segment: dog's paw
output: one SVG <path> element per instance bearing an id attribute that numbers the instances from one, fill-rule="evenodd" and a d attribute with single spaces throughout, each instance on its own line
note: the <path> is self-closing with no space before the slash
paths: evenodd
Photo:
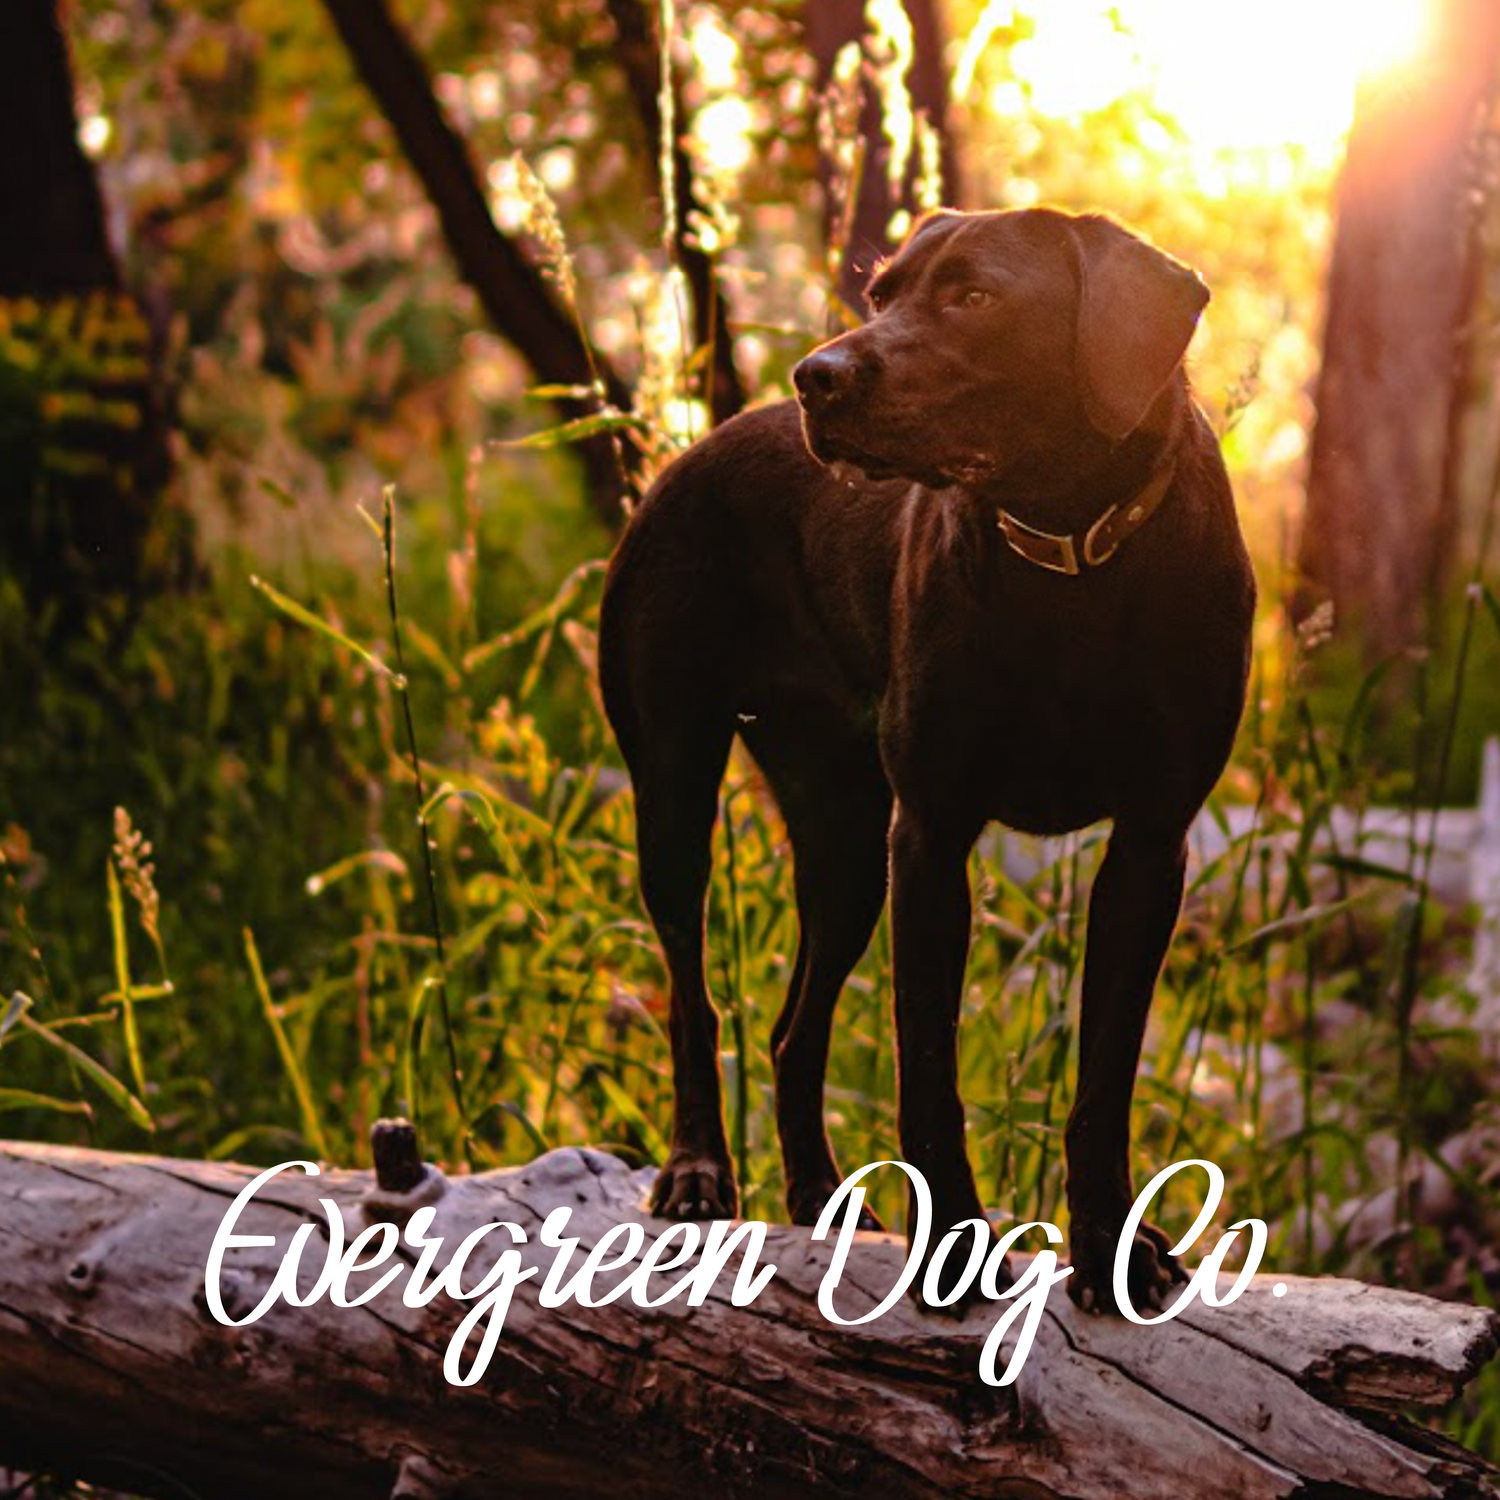
<path id="1" fill-rule="evenodd" d="M 1173 1287 L 1189 1279 L 1178 1260 L 1170 1252 L 1171 1239 L 1157 1226 L 1143 1222 L 1133 1237 L 1128 1259 L 1127 1288 L 1133 1309 L 1142 1317 L 1162 1312 Z M 1083 1311 L 1094 1313 L 1120 1313 L 1113 1282 L 1115 1256 L 1119 1235 L 1090 1229 L 1079 1229 L 1075 1223 L 1072 1251 L 1073 1272 L 1066 1284 L 1071 1300 Z"/>
<path id="2" fill-rule="evenodd" d="M 650 1206 L 653 1215 L 666 1218 L 707 1220 L 735 1218 L 737 1214 L 738 1198 L 732 1169 L 728 1163 L 708 1156 L 674 1153 L 657 1176 L 651 1193 Z"/>
<path id="3" fill-rule="evenodd" d="M 972 1247 L 972 1236 L 966 1232 L 946 1257 L 933 1287 L 928 1286 L 931 1255 L 911 1284 L 910 1294 L 921 1309 L 936 1316 L 961 1319 L 973 1308 L 988 1300 L 983 1284 L 984 1278 L 977 1270 L 957 1297 L 952 1296 L 968 1268 Z M 993 1277 L 993 1289 L 996 1294 L 1002 1294 L 1014 1284 L 1014 1277 L 1008 1256 L 999 1262 Z M 935 1233 L 932 1243 L 934 1250 L 943 1237 Z"/>

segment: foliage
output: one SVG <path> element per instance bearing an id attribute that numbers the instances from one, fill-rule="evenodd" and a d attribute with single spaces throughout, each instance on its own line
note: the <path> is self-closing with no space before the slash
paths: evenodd
<path id="1" fill-rule="evenodd" d="M 144 493 L 155 477 L 146 473 L 144 433 L 150 421 L 148 331 L 138 306 L 128 294 L 100 291 L 42 301 L 31 298 L 0 299 L 0 470 L 5 473 L 8 501 L 0 521 L 0 565 L 15 573 L 18 559 L 26 559 L 25 575 L 37 581 L 50 576 L 53 594 L 64 594 L 101 569 L 99 558 L 84 555 L 87 543 L 119 538 L 122 553 L 136 552 L 144 529 Z M 100 522 L 88 512 L 104 494 L 114 515 Z M 123 574 L 131 571 L 123 557 L 111 561 Z"/>

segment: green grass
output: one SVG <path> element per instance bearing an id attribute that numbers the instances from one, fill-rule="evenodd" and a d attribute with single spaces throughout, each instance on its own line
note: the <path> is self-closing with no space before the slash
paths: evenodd
<path id="1" fill-rule="evenodd" d="M 453 1167 L 510 1165 L 556 1145 L 591 1142 L 639 1163 L 661 1162 L 672 1125 L 666 975 L 638 899 L 632 804 L 591 683 L 603 541 L 518 482 L 508 449 L 456 464 L 446 496 L 337 517 L 303 515 L 283 491 L 298 546 L 280 559 L 218 552 L 211 589 L 151 599 L 132 628 L 41 639 L 14 591 L 0 583 L 0 700 L 34 705 L 24 732 L 0 737 L 0 998 L 0 1130 L 26 1137 L 271 1164 L 299 1154 L 367 1166 L 372 1121 L 399 1112 L 416 1122 L 425 1155 Z M 1429 1289 L 1452 1283 L 1458 1246 L 1398 1213 L 1389 1233 L 1369 1235 L 1352 1215 L 1486 1118 L 1489 1083 L 1471 1035 L 1434 1001 L 1461 1004 L 1462 924 L 1428 900 L 1420 799 L 1434 787 L 1468 789 L 1500 651 L 1500 612 L 1489 595 L 1466 595 L 1438 655 L 1365 673 L 1279 628 L 1274 588 L 1263 608 L 1250 708 L 1218 801 L 1254 807 L 1255 825 L 1190 874 L 1187 902 L 1151 1015 L 1131 1131 L 1137 1181 L 1187 1155 L 1213 1159 L 1229 1179 L 1221 1222 L 1251 1214 L 1270 1222 L 1268 1269 L 1354 1273 Z M 1087 892 L 1105 846 L 1102 829 L 1064 840 L 1019 884 L 989 843 L 973 856 L 974 922 L 960 1055 L 971 1155 L 983 1196 L 1003 1217 L 1064 1221 L 1062 1134 L 1073 1090 Z M 737 753 L 724 786 L 708 915 L 710 982 L 721 1013 L 727 1123 L 747 1215 L 776 1219 L 783 1209 L 767 1041 L 789 979 L 798 936 L 784 830 L 752 766 Z M 842 998 L 829 1072 L 828 1129 L 845 1169 L 897 1155 L 889 934 L 884 920 Z M 1325 839 L 1332 809 L 1395 798 L 1413 805 L 1412 849 L 1393 869 Z M 1450 1420 L 1454 1431 L 1500 1458 L 1500 1385 L 1483 1377 Z M 871 1201 L 889 1224 L 902 1219 L 899 1183 L 879 1182 Z M 1169 1226 L 1195 1209 L 1180 1178 L 1164 1205 Z M 1483 1223 L 1481 1185 L 1460 1181 L 1460 1200 Z M 549 534 L 540 564 L 525 538 Z"/>
<path id="2" fill-rule="evenodd" d="M 517 627 L 482 638 L 459 600 L 421 583 L 432 616 L 407 615 L 395 536 L 377 524 L 364 582 L 258 593 L 231 580 L 202 597 L 157 599 L 125 646 L 79 641 L 66 660 L 31 661 L 43 714 L 0 750 L 6 858 L 0 895 L 0 994 L 19 994 L 0 1023 L 3 1128 L 14 1135 L 268 1163 L 303 1154 L 366 1165 L 370 1122 L 386 1113 L 413 1117 L 428 1157 L 478 1168 L 517 1162 L 556 1144 L 593 1142 L 638 1163 L 659 1162 L 671 1129 L 665 974 L 637 895 L 631 800 L 588 681 L 601 570 L 586 565 Z M 1374 695 L 1350 695 L 1337 719 L 1307 693 L 1308 662 L 1298 652 L 1264 662 L 1224 794 L 1257 806 L 1256 827 L 1190 876 L 1189 896 L 1152 1015 L 1133 1122 L 1136 1178 L 1189 1154 L 1217 1161 L 1231 1184 L 1222 1217 L 1263 1216 L 1272 1225 L 1268 1265 L 1282 1271 L 1346 1271 L 1430 1287 L 1450 1273 L 1453 1250 L 1424 1229 L 1364 1244 L 1340 1214 L 1482 1118 L 1487 1084 L 1471 1036 L 1437 1020 L 1428 1001 L 1460 990 L 1453 920 L 1421 898 L 1421 839 L 1403 869 L 1374 868 L 1358 850 L 1314 846 L 1335 802 L 1358 806 L 1387 789 L 1363 769 Z M 975 915 L 961 1047 L 970 1150 L 985 1199 L 1004 1216 L 1065 1220 L 1061 1131 L 1072 1095 L 1086 892 L 1105 840 L 1097 829 L 1064 841 L 1034 877 L 1017 885 L 994 855 L 973 857 Z M 747 1214 L 774 1219 L 783 1211 L 767 1042 L 796 948 L 784 831 L 749 762 L 736 755 L 725 785 L 708 920 L 710 982 L 721 1009 L 729 1132 Z M 883 922 L 842 1000 L 829 1077 L 829 1130 L 844 1168 L 897 1155 L 888 932 Z M 1482 1379 L 1453 1418 L 1456 1432 L 1498 1454 L 1495 1381 Z M 872 1201 L 889 1223 L 901 1220 L 896 1183 L 879 1183 Z M 1168 1218 L 1189 1213 L 1186 1184 L 1168 1200 Z"/>

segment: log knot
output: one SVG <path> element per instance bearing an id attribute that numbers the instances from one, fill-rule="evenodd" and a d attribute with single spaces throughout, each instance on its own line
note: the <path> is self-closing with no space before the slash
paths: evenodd
<path id="1" fill-rule="evenodd" d="M 81 1256 L 73 1262 L 66 1273 L 65 1281 L 69 1292 L 78 1297 L 87 1297 L 92 1295 L 97 1288 L 98 1282 L 102 1274 L 102 1268 L 99 1263 L 85 1256 Z"/>

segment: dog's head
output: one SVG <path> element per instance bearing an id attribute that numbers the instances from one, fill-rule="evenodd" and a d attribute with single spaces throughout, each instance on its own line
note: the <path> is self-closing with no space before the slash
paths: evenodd
<path id="1" fill-rule="evenodd" d="M 1193 271 L 1107 218 L 1034 209 L 970 214 L 942 211 L 920 220 L 897 254 L 874 275 L 867 293 L 874 314 L 868 323 L 817 348 L 793 371 L 808 445 L 819 461 L 852 464 L 873 478 L 908 477 L 936 486 L 958 483 L 974 486 L 1039 470 L 1083 444 L 1109 446 L 1136 430 L 1177 371 L 1209 292 Z"/>

